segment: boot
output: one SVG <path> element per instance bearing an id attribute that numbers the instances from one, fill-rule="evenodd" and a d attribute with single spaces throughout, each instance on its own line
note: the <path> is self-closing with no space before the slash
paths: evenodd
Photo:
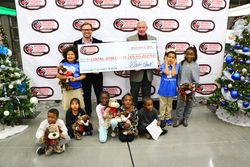
<path id="1" fill-rule="evenodd" d="M 188 120 L 186 119 L 183 120 L 183 125 L 184 127 L 188 127 Z"/>
<path id="2" fill-rule="evenodd" d="M 183 123 L 179 120 L 175 120 L 173 126 L 173 127 L 177 127 Z"/>

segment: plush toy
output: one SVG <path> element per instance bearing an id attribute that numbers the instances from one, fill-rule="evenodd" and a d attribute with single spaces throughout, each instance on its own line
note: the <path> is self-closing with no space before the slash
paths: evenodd
<path id="1" fill-rule="evenodd" d="M 82 135 L 92 135 L 92 131 L 93 129 L 92 125 L 89 120 L 89 116 L 87 115 L 81 115 L 83 116 L 79 116 L 77 121 L 72 125 L 72 128 L 74 132 L 74 135 L 75 139 L 80 140 Z"/>
<path id="2" fill-rule="evenodd" d="M 61 62 L 58 68 L 58 73 L 61 75 L 63 75 L 67 77 L 72 76 L 73 76 L 73 73 L 65 68 Z M 60 86 L 61 84 L 61 88 L 64 89 L 69 90 L 73 90 L 73 88 L 74 87 L 70 86 L 69 81 L 69 79 L 60 79 L 59 84 Z"/>
<path id="3" fill-rule="evenodd" d="M 53 152 L 58 153 L 62 153 L 64 151 L 62 147 L 61 147 L 59 143 L 61 138 L 63 138 L 60 131 L 58 126 L 56 124 L 52 124 L 46 129 L 44 137 L 44 143 L 46 143 L 45 154 L 46 155 L 51 155 Z"/>
<path id="4" fill-rule="evenodd" d="M 128 135 L 128 131 L 129 132 L 131 127 L 131 123 L 130 119 L 131 115 L 129 112 L 126 111 L 122 113 L 120 117 L 121 118 L 121 122 L 123 125 L 122 132 L 124 135 Z"/>
<path id="5" fill-rule="evenodd" d="M 188 101 L 192 99 L 193 98 L 192 94 L 194 93 L 196 89 L 196 85 L 192 83 L 183 83 L 185 84 L 181 84 L 180 87 L 181 99 L 185 101 Z"/>

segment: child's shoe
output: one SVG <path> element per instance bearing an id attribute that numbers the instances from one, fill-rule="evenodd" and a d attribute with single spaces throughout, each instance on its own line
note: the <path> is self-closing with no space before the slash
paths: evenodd
<path id="1" fill-rule="evenodd" d="M 168 126 L 171 126 L 173 123 L 174 122 L 170 119 L 169 119 L 165 121 Z"/>
<path id="2" fill-rule="evenodd" d="M 164 135 L 169 132 L 168 131 L 167 129 L 162 129 L 162 133 L 159 135 Z"/>
<path id="3" fill-rule="evenodd" d="M 146 139 L 151 139 L 152 138 L 150 134 L 149 133 L 145 133 L 144 136 Z"/>
<path id="4" fill-rule="evenodd" d="M 37 154 L 40 155 L 45 154 L 45 148 L 43 147 L 38 147 L 38 149 L 36 151 Z"/>
<path id="5" fill-rule="evenodd" d="M 115 132 L 112 132 L 111 135 L 111 137 L 115 137 L 116 136 Z"/>

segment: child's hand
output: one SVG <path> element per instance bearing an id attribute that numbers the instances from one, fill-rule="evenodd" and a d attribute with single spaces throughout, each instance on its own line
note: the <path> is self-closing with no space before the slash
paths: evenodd
<path id="1" fill-rule="evenodd" d="M 164 74 L 169 75 L 169 71 L 168 68 L 165 68 L 164 70 Z"/>
<path id="2" fill-rule="evenodd" d="M 73 77 L 71 78 L 70 79 L 71 82 L 75 82 L 76 80 L 77 79 Z"/>
<path id="3" fill-rule="evenodd" d="M 175 58 L 171 65 L 173 66 L 171 67 L 175 67 L 176 63 L 177 65 L 177 60 Z"/>
<path id="4" fill-rule="evenodd" d="M 160 126 L 161 123 L 159 119 L 157 122 L 157 126 Z"/>
<path id="5" fill-rule="evenodd" d="M 80 125 L 82 125 L 82 122 L 79 120 L 77 120 L 77 123 Z"/>

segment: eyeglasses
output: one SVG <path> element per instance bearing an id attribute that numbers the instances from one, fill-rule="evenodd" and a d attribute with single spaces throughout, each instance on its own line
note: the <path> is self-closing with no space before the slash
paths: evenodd
<path id="1" fill-rule="evenodd" d="M 83 29 L 80 31 L 92 31 L 92 29 Z"/>

